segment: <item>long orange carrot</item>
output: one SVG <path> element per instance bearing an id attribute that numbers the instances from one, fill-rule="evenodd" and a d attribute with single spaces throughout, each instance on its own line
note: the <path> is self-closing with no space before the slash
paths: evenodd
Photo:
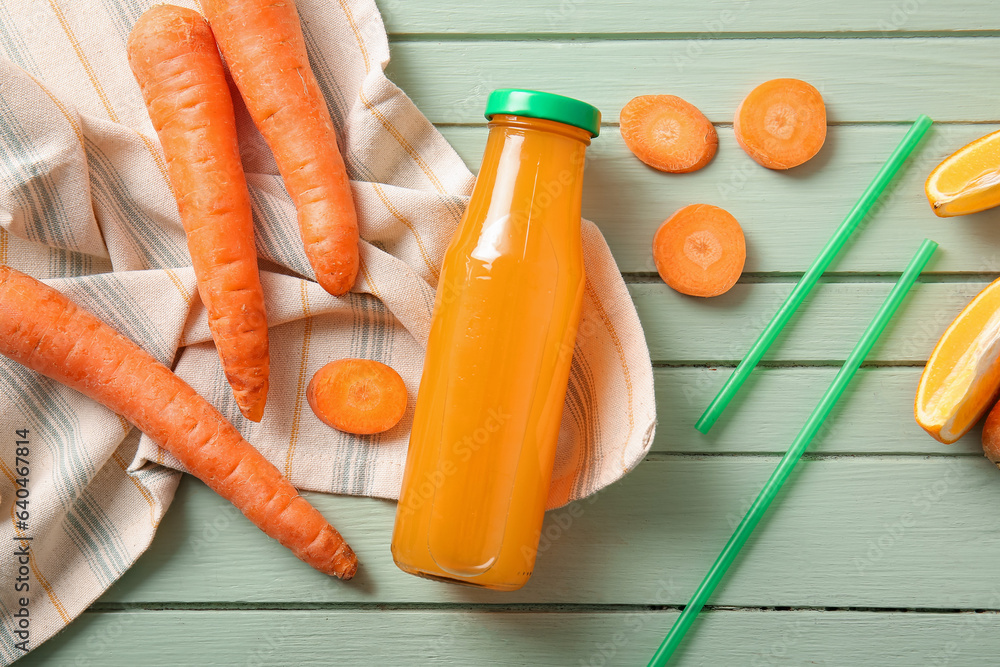
<path id="1" fill-rule="evenodd" d="M 133 28 L 127 44 L 130 65 L 140 85 L 151 118 L 165 154 L 198 283 L 199 292 L 208 312 L 208 321 L 225 372 L 243 415 L 254 421 L 261 421 L 267 396 L 269 372 L 268 334 L 263 292 L 259 278 L 250 201 L 238 147 L 234 113 L 224 69 L 210 26 L 193 10 L 161 4 L 144 13 Z"/>
<path id="2" fill-rule="evenodd" d="M 310 67 L 298 14 L 293 0 L 203 0 L 202 5 L 235 82 L 250 114 L 272 151 L 288 192 L 297 208 L 299 227 L 305 250 L 320 285 L 334 296 L 345 293 L 353 286 L 359 266 L 358 231 L 356 212 L 344 161 L 338 149 L 335 129 L 321 91 Z"/>
<path id="3" fill-rule="evenodd" d="M 241 437 L 238 431 L 212 406 L 176 375 L 131 341 L 51 287 L 6 266 L 0 265 L 0 353 L 80 392 L 126 418 L 185 465 L 190 472 L 243 512 L 250 520 L 308 564 L 325 573 L 348 579 L 356 573 L 357 557 L 338 532 L 295 489 L 268 460 Z"/>

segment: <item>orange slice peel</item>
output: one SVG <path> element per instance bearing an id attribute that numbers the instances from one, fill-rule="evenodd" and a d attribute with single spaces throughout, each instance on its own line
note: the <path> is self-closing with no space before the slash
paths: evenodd
<path id="1" fill-rule="evenodd" d="M 947 445 L 958 440 L 975 425 L 995 401 L 1000 390 L 1000 279 L 992 283 L 977 295 L 954 320 L 941 337 L 930 356 L 920 379 L 915 399 L 914 412 L 917 423 L 934 438 Z"/>
<path id="2" fill-rule="evenodd" d="M 925 185 L 925 192 L 935 214 L 942 218 L 974 213 L 1000 205 L 1000 130 L 973 141 L 944 160 L 930 173 Z"/>

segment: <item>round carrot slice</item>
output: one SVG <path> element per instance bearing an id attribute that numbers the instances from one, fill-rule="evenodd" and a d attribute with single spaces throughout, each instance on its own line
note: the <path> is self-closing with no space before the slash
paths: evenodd
<path id="1" fill-rule="evenodd" d="M 797 79 L 783 78 L 768 81 L 758 86 L 747 95 L 737 109 L 734 122 L 734 131 L 738 143 L 755 161 L 768 168 L 782 170 L 798 166 L 813 157 L 824 144 L 826 135 L 826 110 L 821 94 L 813 85 Z"/>
<path id="2" fill-rule="evenodd" d="M 679 97 L 671 95 L 646 95 L 636 97 L 627 103 L 620 113 L 621 134 L 628 148 L 647 165 L 664 172 L 681 173 L 696 171 L 709 163 L 717 151 L 718 137 L 714 126 L 697 108 Z"/>
<path id="3" fill-rule="evenodd" d="M 373 360 L 359 359 L 342 359 L 327 364 L 315 373 L 307 389 L 307 398 L 312 409 L 320 420 L 338 430 L 354 434 L 371 434 L 383 432 L 395 426 L 403 416 L 407 403 L 407 392 L 404 382 L 397 372 L 387 365 Z"/>
<path id="4" fill-rule="evenodd" d="M 722 208 L 705 204 L 693 204 L 680 209 L 661 225 L 653 239 L 653 255 L 660 277 L 672 288 L 684 294 L 703 297 L 717 296 L 726 292 L 735 284 L 742 272 L 746 256 L 745 238 L 742 229 L 736 219 Z"/>

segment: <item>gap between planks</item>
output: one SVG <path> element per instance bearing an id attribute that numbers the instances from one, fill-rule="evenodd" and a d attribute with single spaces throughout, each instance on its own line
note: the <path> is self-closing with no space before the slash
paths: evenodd
<path id="1" fill-rule="evenodd" d="M 453 612 L 458 611 L 488 613 L 625 613 L 671 611 L 682 611 L 686 605 L 523 603 L 519 604 L 467 603 L 369 603 L 357 602 L 235 603 L 231 602 L 115 603 L 94 602 L 84 613 L 95 614 L 175 612 L 192 611 L 253 612 L 258 611 L 394 611 Z M 894 613 L 932 614 L 951 613 L 1000 613 L 1000 608 L 875 607 L 786 606 L 750 606 L 706 605 L 704 611 L 731 613 L 871 613 L 875 614 Z"/>
<path id="2" fill-rule="evenodd" d="M 687 40 L 706 41 L 809 39 L 828 39 L 845 40 L 868 39 L 927 39 L 964 37 L 975 38 L 1000 36 L 1000 30 L 949 30 L 893 31 L 870 30 L 866 31 L 741 32 L 712 33 L 707 31 L 695 32 L 635 32 L 613 33 L 554 33 L 543 32 L 533 33 L 416 33 L 394 32 L 388 35 L 390 43 L 425 42 L 485 42 L 562 41 L 584 42 L 629 41 L 678 41 Z"/>
<path id="3" fill-rule="evenodd" d="M 843 121 L 828 121 L 827 127 L 850 128 L 889 127 L 889 126 L 908 127 L 913 124 L 913 120 Z M 963 126 L 994 125 L 1000 122 L 998 119 L 987 119 L 983 120 L 934 120 L 934 126 Z M 437 128 L 486 128 L 488 122 L 450 122 L 438 121 L 431 123 Z M 712 122 L 715 128 L 724 130 L 733 128 L 733 122 Z M 610 121 L 600 123 L 600 128 L 619 128 L 621 123 Z"/>
<path id="4" fill-rule="evenodd" d="M 894 271 L 878 272 L 842 272 L 830 271 L 821 276 L 820 283 L 880 283 L 895 282 L 902 273 Z M 997 279 L 997 273 L 969 272 L 925 273 L 918 278 L 917 283 L 956 284 L 987 283 Z M 741 276 L 737 284 L 780 283 L 796 283 L 802 278 L 803 272 L 777 272 L 745 272 Z M 621 272 L 626 284 L 655 284 L 662 281 L 658 274 L 650 272 Z"/>
<path id="5" fill-rule="evenodd" d="M 707 369 L 714 370 L 735 368 L 741 361 L 737 359 L 704 360 L 692 359 L 666 361 L 662 360 L 654 360 L 650 363 L 654 369 Z M 821 360 L 794 361 L 782 360 L 762 360 L 754 367 L 758 369 L 798 369 L 839 368 L 844 364 L 844 359 L 825 359 Z M 926 365 L 924 361 L 899 361 L 881 360 L 879 361 L 865 361 L 859 368 L 864 369 L 904 369 L 908 368 L 921 369 Z"/>
<path id="6" fill-rule="evenodd" d="M 833 453 L 814 453 L 807 451 L 802 455 L 801 460 L 821 462 L 837 460 L 852 460 L 863 459 L 867 462 L 876 461 L 895 461 L 902 459 L 912 460 L 916 459 L 931 460 L 965 458 L 978 459 L 984 456 L 981 452 L 956 451 L 942 450 L 938 452 L 910 452 L 886 453 L 856 451 L 858 452 L 844 451 Z M 780 459 L 786 450 L 774 450 L 772 451 L 728 451 L 718 452 L 680 451 L 651 451 L 644 457 L 643 462 L 656 461 L 661 462 L 680 459 L 699 460 L 750 458 L 759 459 Z"/>

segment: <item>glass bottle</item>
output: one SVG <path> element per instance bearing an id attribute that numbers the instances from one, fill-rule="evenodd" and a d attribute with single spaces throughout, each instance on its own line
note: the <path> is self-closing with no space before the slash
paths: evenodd
<path id="1" fill-rule="evenodd" d="M 492 92 L 487 105 L 488 142 L 470 203 L 446 253 L 440 277 L 392 542 L 393 558 L 400 568 L 415 575 L 502 590 L 520 589 L 532 573 L 544 515 L 585 282 L 580 229 L 582 183 L 586 148 L 599 131 L 600 113 L 596 108 L 577 100 L 543 92 L 507 89 Z"/>

